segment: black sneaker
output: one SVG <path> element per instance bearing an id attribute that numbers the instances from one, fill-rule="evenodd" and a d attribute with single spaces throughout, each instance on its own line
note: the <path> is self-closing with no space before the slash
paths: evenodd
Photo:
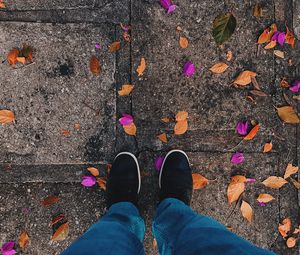
<path id="1" fill-rule="evenodd" d="M 112 204 L 120 202 L 131 202 L 137 206 L 138 199 L 138 195 L 140 191 L 141 185 L 141 178 L 139 165 L 136 157 L 132 153 L 128 152 L 121 152 L 116 156 L 109 174 L 106 186 L 106 198 L 107 208 L 109 208 Z"/>
<path id="2" fill-rule="evenodd" d="M 182 201 L 189 206 L 191 199 L 192 195 L 193 185 L 191 168 L 190 168 L 188 156 L 187 157 L 186 153 L 180 150 L 173 150 L 168 153 L 164 159 L 160 172 L 159 179 L 159 186 L 160 190 L 159 199 L 160 203 L 164 198 L 174 198 L 178 199 Z"/>

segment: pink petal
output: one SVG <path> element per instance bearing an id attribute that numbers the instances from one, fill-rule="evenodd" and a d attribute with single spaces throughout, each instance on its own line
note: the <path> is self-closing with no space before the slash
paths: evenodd
<path id="1" fill-rule="evenodd" d="M 96 178 L 93 176 L 84 176 L 83 175 L 81 184 L 86 187 L 90 187 L 94 185 L 95 185 L 96 181 Z"/>
<path id="2" fill-rule="evenodd" d="M 282 47 L 285 41 L 285 38 L 286 36 L 284 32 L 281 32 L 278 34 L 277 41 Z"/>
<path id="3" fill-rule="evenodd" d="M 100 43 L 96 43 L 95 46 L 96 49 L 101 49 L 102 47 Z"/>
<path id="4" fill-rule="evenodd" d="M 171 0 L 160 0 L 160 2 L 163 8 L 165 8 L 167 11 L 171 5 Z"/>
<path id="5" fill-rule="evenodd" d="M 246 183 L 252 184 L 256 182 L 256 179 L 251 178 L 247 178 Z"/>
<path id="6" fill-rule="evenodd" d="M 248 134 L 248 131 L 249 125 L 248 121 L 244 122 L 243 121 L 239 121 L 237 124 L 236 128 L 236 132 L 241 135 L 244 136 Z"/>
<path id="7" fill-rule="evenodd" d="M 155 165 L 155 169 L 158 171 L 162 170 L 161 169 L 161 167 L 163 163 L 163 161 L 165 157 L 164 156 L 160 156 L 156 158 L 154 163 Z"/>
<path id="8" fill-rule="evenodd" d="M 132 116 L 128 114 L 122 113 L 123 117 L 120 118 L 119 121 L 121 125 L 125 126 L 129 125 L 133 123 L 133 118 Z"/>
<path id="9" fill-rule="evenodd" d="M 259 206 L 264 207 L 267 205 L 263 202 L 258 202 L 259 204 Z"/>
<path id="10" fill-rule="evenodd" d="M 12 250 L 6 251 L 1 253 L 4 255 L 12 255 L 16 254 L 16 252 L 13 248 Z"/>
<path id="11" fill-rule="evenodd" d="M 189 77 L 194 75 L 195 71 L 195 67 L 193 63 L 191 61 L 187 61 L 189 62 L 186 62 L 183 68 L 183 72 L 185 76 Z"/>
<path id="12" fill-rule="evenodd" d="M 1 252 L 3 253 L 9 251 L 13 249 L 15 245 L 15 242 L 14 241 L 11 241 L 7 242 L 2 245 Z"/>
<path id="13" fill-rule="evenodd" d="M 279 31 L 276 31 L 273 35 L 271 39 L 273 41 L 277 40 L 280 33 Z"/>
<path id="14" fill-rule="evenodd" d="M 297 93 L 300 89 L 300 81 L 296 81 L 293 85 L 293 86 L 289 88 L 289 90 L 295 93 Z"/>
<path id="15" fill-rule="evenodd" d="M 231 163 L 236 164 L 234 165 L 241 164 L 245 159 L 243 153 L 237 152 L 236 153 L 232 155 L 231 159 Z"/>
<path id="16" fill-rule="evenodd" d="M 177 6 L 175 5 L 171 5 L 168 9 L 167 14 L 171 14 L 172 13 L 176 10 Z"/>

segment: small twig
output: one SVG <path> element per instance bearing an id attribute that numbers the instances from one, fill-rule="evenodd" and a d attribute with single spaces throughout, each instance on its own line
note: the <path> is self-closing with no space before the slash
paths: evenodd
<path id="1" fill-rule="evenodd" d="M 34 64 L 36 63 L 34 62 L 33 62 L 29 63 L 29 64 L 18 67 L 14 68 L 15 69 L 20 69 L 25 68 Z"/>

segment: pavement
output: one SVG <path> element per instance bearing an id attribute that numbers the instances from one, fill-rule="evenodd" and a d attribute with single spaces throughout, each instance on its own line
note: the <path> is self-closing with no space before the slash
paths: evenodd
<path id="1" fill-rule="evenodd" d="M 103 175 L 118 151 L 129 150 L 137 154 L 143 171 L 143 182 L 140 205 L 147 227 L 145 246 L 146 254 L 152 255 L 157 254 L 151 231 L 151 223 L 157 201 L 157 172 L 154 168 L 153 160 L 173 148 L 184 149 L 189 155 L 194 172 L 202 174 L 211 181 L 206 188 L 194 191 L 191 207 L 197 212 L 214 217 L 236 233 L 259 246 L 270 249 L 281 255 L 299 255 L 299 243 L 290 250 L 276 228 L 283 218 L 290 217 L 295 228 L 300 224 L 299 195 L 295 187 L 289 184 L 278 190 L 266 188 L 261 182 L 271 175 L 283 176 L 287 163 L 299 164 L 300 152 L 300 132 L 299 125 L 284 124 L 278 117 L 274 106 L 286 105 L 279 82 L 285 77 L 290 81 L 300 80 L 300 49 L 298 40 L 294 49 L 284 45 L 285 59 L 275 58 L 273 53 L 257 46 L 256 41 L 263 29 L 274 22 L 283 30 L 286 24 L 295 31 L 296 36 L 300 39 L 300 5 L 298 1 L 264 0 L 259 1 L 263 7 L 263 16 L 258 19 L 252 16 L 252 8 L 256 1 L 244 1 L 238 4 L 234 0 L 174 1 L 179 7 L 172 15 L 167 15 L 157 0 L 99 0 L 49 1 L 41 0 L 13 1 L 5 0 L 7 8 L 0 10 L 0 56 L 4 61 L 10 49 L 26 44 L 34 47 L 33 64 L 13 68 L 3 61 L 0 69 L 1 84 L 0 109 L 9 109 L 16 114 L 16 123 L 0 127 L 0 245 L 10 240 L 16 240 L 24 228 L 30 236 L 30 243 L 22 254 L 58 254 L 85 231 L 105 213 L 104 192 L 97 187 L 85 188 L 79 183 L 88 166 L 98 167 Z M 242 217 L 238 206 L 228 206 L 226 194 L 231 175 L 240 174 L 257 180 L 255 184 L 248 185 L 243 198 L 253 206 L 254 219 L 251 224 Z M 231 39 L 221 47 L 217 47 L 212 36 L 212 23 L 215 17 L 229 10 L 233 11 L 238 23 L 237 28 Z M 244 69 L 258 72 L 257 80 L 268 97 L 257 97 L 252 103 L 245 99 L 249 92 L 249 87 L 241 89 L 231 86 L 232 80 Z M 70 233 L 65 241 L 50 242 L 52 231 L 48 224 L 56 212 L 64 212 L 70 225 Z M 263 126 L 254 140 L 244 143 L 235 132 L 236 123 L 245 116 L 258 121 Z M 165 124 L 159 120 L 164 117 L 173 117 L 179 111 L 189 111 L 189 131 L 181 136 L 173 136 L 173 123 Z M 136 137 L 126 135 L 117 120 L 123 112 L 133 114 L 137 128 Z M 230 50 L 234 53 L 228 71 L 220 75 L 212 74 L 208 69 L 215 63 L 226 60 L 226 53 Z M 89 71 L 89 61 L 92 55 L 98 56 L 101 64 L 101 74 L 97 77 Z M 182 66 L 188 59 L 196 65 L 196 74 L 190 78 L 182 76 Z M 256 198 L 259 193 L 269 193 L 276 199 L 263 208 L 258 205 Z M 39 202 L 49 195 L 60 196 L 59 204 L 44 209 Z M 230 157 L 234 151 L 244 151 L 246 162 L 237 166 L 231 164 Z M 136 87 L 130 96 L 118 97 L 117 90 L 124 84 L 132 84 Z M 124 42 L 120 23 L 131 25 L 131 43 Z M 121 50 L 111 54 L 107 49 L 110 43 L 121 40 Z M 136 70 L 143 56 L 146 61 L 146 69 L 143 76 L 138 76 Z M 189 39 L 189 48 L 180 49 L 178 42 L 180 35 Z M 262 153 L 262 145 L 271 140 L 274 148 L 270 153 Z M 168 143 L 162 143 L 156 136 L 165 131 L 168 136 Z M 95 43 L 101 43 L 102 49 L 95 49 Z M 299 103 L 295 102 L 295 108 L 300 111 Z M 179 26 L 183 29 L 180 33 L 175 28 Z M 73 126 L 80 123 L 80 129 Z M 65 129 L 69 135 L 63 135 Z"/>

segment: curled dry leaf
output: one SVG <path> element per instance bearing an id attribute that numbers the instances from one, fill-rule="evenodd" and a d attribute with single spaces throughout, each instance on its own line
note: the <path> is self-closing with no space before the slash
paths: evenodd
<path id="1" fill-rule="evenodd" d="M 187 38 L 180 36 L 179 43 L 180 47 L 184 49 L 187 48 L 189 43 Z"/>
<path id="2" fill-rule="evenodd" d="M 27 247 L 27 246 L 29 242 L 29 237 L 27 232 L 25 231 L 23 231 L 19 237 L 19 238 L 18 242 L 20 247 L 22 250 Z"/>
<path id="3" fill-rule="evenodd" d="M 185 120 L 188 118 L 188 112 L 184 111 L 181 111 L 177 113 L 176 116 L 176 120 L 177 122 Z"/>
<path id="4" fill-rule="evenodd" d="M 92 175 L 96 177 L 99 176 L 99 170 L 97 168 L 93 167 L 90 167 L 86 169 L 92 174 Z"/>
<path id="5" fill-rule="evenodd" d="M 130 135 L 135 136 L 136 134 L 137 129 L 135 124 L 133 123 L 132 123 L 129 125 L 123 126 L 123 128 L 126 134 Z"/>
<path id="6" fill-rule="evenodd" d="M 287 247 L 289 248 L 293 248 L 296 244 L 297 239 L 293 237 L 289 237 L 286 242 Z"/>
<path id="7" fill-rule="evenodd" d="M 20 52 L 18 48 L 14 48 L 11 50 L 10 51 L 7 56 L 7 60 L 10 65 L 15 65 L 17 63 L 17 59 L 19 55 L 19 51 Z"/>
<path id="8" fill-rule="evenodd" d="M 101 70 L 100 65 L 100 63 L 97 57 L 96 56 L 92 56 L 90 60 L 90 71 L 95 75 L 99 75 Z"/>
<path id="9" fill-rule="evenodd" d="M 278 116 L 279 114 L 280 119 L 286 123 L 292 124 L 296 124 L 300 123 L 300 120 L 297 114 L 293 108 L 292 106 L 283 106 L 285 107 L 280 107 L 276 108 L 277 110 Z"/>
<path id="10" fill-rule="evenodd" d="M 163 134 L 158 135 L 158 139 L 163 142 L 166 143 L 167 143 L 167 137 L 166 133 L 161 133 Z"/>
<path id="11" fill-rule="evenodd" d="M 228 187 L 227 192 L 228 202 L 230 206 L 233 202 L 234 202 L 238 200 L 243 192 L 244 192 L 245 188 L 245 183 L 241 182 L 235 183 L 237 182 L 231 182 Z"/>
<path id="12" fill-rule="evenodd" d="M 244 86 L 249 84 L 251 83 L 251 79 L 252 77 L 256 77 L 258 75 L 255 72 L 249 71 L 246 70 L 246 71 L 241 72 L 237 78 L 235 79 L 233 83 L 240 86 Z"/>
<path id="13" fill-rule="evenodd" d="M 126 96 L 130 94 L 134 88 L 134 85 L 126 84 L 124 86 L 123 84 L 121 88 L 118 92 L 119 96 Z"/>
<path id="14" fill-rule="evenodd" d="M 185 119 L 186 120 L 178 121 L 176 124 L 174 128 L 174 131 L 175 135 L 181 135 L 185 133 L 187 131 L 188 127 L 188 121 Z"/>
<path id="15" fill-rule="evenodd" d="M 109 47 L 109 52 L 111 52 L 112 53 L 117 51 L 120 50 L 121 46 L 121 45 L 120 41 L 115 41 L 117 42 L 113 42 Z"/>
<path id="16" fill-rule="evenodd" d="M 286 78 L 283 78 L 280 82 L 280 86 L 283 88 L 289 88 L 290 86 L 290 85 Z"/>
<path id="17" fill-rule="evenodd" d="M 47 197 L 41 202 L 44 207 L 47 207 L 52 205 L 58 202 L 59 201 L 59 197 L 53 196 L 51 195 Z"/>
<path id="18" fill-rule="evenodd" d="M 232 51 L 227 51 L 226 56 L 227 61 L 231 61 L 233 57 L 233 55 Z"/>
<path id="19" fill-rule="evenodd" d="M 292 224 L 290 219 L 289 218 L 285 218 L 282 222 L 282 223 L 283 224 L 279 223 L 278 230 L 279 232 L 284 238 L 288 236 L 288 233 L 291 229 Z"/>
<path id="20" fill-rule="evenodd" d="M 296 227 L 293 233 L 294 234 L 300 234 L 300 224 L 297 229 Z"/>
<path id="21" fill-rule="evenodd" d="M 65 215 L 64 214 L 60 214 L 58 215 L 54 218 L 53 219 L 49 224 L 49 226 L 52 226 L 58 223 L 64 219 L 65 219 Z"/>
<path id="22" fill-rule="evenodd" d="M 140 61 L 140 63 L 136 71 L 137 71 L 138 75 L 138 76 L 142 76 L 146 68 L 146 63 L 145 58 L 142 57 Z"/>
<path id="23" fill-rule="evenodd" d="M 0 124 L 7 124 L 11 123 L 15 121 L 15 116 L 13 112 L 8 110 L 0 110 Z"/>
<path id="24" fill-rule="evenodd" d="M 298 189 L 300 189 L 300 182 L 297 181 L 290 177 L 291 180 L 294 186 Z"/>
<path id="25" fill-rule="evenodd" d="M 17 57 L 17 62 L 19 62 L 23 64 L 24 66 L 26 63 L 26 58 L 24 57 Z"/>
<path id="26" fill-rule="evenodd" d="M 69 233 L 69 223 L 65 223 L 61 225 L 53 235 L 51 239 L 53 241 L 60 241 L 65 240 Z"/>
<path id="27" fill-rule="evenodd" d="M 197 173 L 193 173 L 192 175 L 193 183 L 193 189 L 196 190 L 204 188 L 208 183 L 209 185 L 209 180 L 207 179 L 203 176 Z"/>
<path id="28" fill-rule="evenodd" d="M 278 50 L 274 50 L 274 55 L 278 57 L 279 58 L 280 58 L 284 59 L 285 55 L 283 51 Z"/>
<path id="29" fill-rule="evenodd" d="M 270 42 L 263 48 L 266 49 L 271 49 L 275 47 L 277 43 L 277 41 L 275 40 Z"/>
<path id="30" fill-rule="evenodd" d="M 263 152 L 266 153 L 271 151 L 273 146 L 272 142 L 268 143 L 267 143 L 264 145 Z"/>
<path id="31" fill-rule="evenodd" d="M 244 138 L 244 140 L 252 140 L 257 134 L 260 128 L 260 125 L 258 124 L 255 126 L 254 126 L 248 134 L 248 136 L 247 134 Z"/>
<path id="32" fill-rule="evenodd" d="M 211 72 L 219 74 L 225 72 L 229 66 L 226 64 L 221 62 L 219 63 L 218 63 L 214 65 L 209 69 Z"/>
<path id="33" fill-rule="evenodd" d="M 244 201 L 243 200 L 240 208 L 242 214 L 245 219 L 246 219 L 250 222 L 252 221 L 253 215 L 253 210 L 251 206 L 249 205 L 250 204 Z"/>
<path id="34" fill-rule="evenodd" d="M 289 163 L 287 167 L 286 168 L 284 176 L 284 179 L 286 179 L 292 175 L 297 173 L 299 169 L 299 167 L 293 166 L 293 165 Z"/>
<path id="35" fill-rule="evenodd" d="M 267 187 L 277 189 L 281 188 L 282 186 L 288 183 L 286 180 L 281 177 L 273 176 L 268 177 L 266 180 L 265 179 L 262 183 Z"/>
<path id="36" fill-rule="evenodd" d="M 273 196 L 268 194 L 262 193 L 261 195 L 260 193 L 257 199 L 257 201 L 263 203 L 267 203 L 275 199 Z"/>
<path id="37" fill-rule="evenodd" d="M 99 187 L 103 190 L 106 191 L 106 184 L 107 182 L 105 178 L 101 177 L 99 178 L 97 178 L 97 182 Z"/>

